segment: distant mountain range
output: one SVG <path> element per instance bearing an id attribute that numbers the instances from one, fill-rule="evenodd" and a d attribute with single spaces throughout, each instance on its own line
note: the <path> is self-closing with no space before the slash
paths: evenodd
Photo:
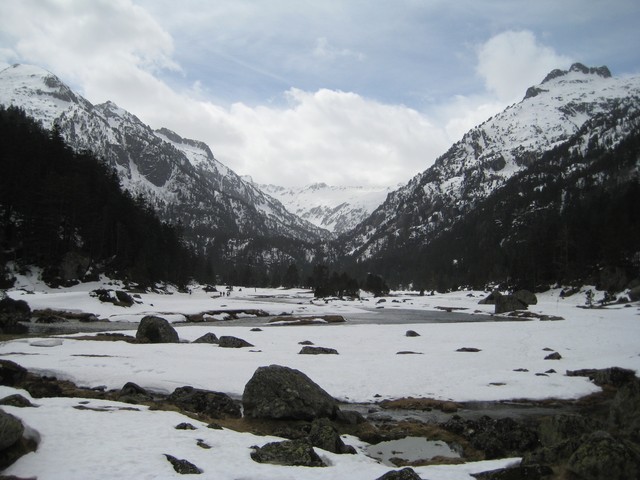
<path id="1" fill-rule="evenodd" d="M 253 184 L 216 160 L 206 143 L 185 138 L 167 129 L 154 130 L 111 102 L 93 106 L 54 75 L 37 67 L 17 64 L 0 72 L 0 104 L 19 106 L 46 127 L 56 130 L 75 150 L 91 150 L 116 169 L 124 189 L 147 200 L 164 221 L 181 226 L 188 243 L 234 268 L 241 266 L 259 266 L 267 270 L 294 263 L 307 265 L 323 262 L 361 272 L 378 271 L 396 283 L 432 285 L 446 277 L 459 284 L 472 277 L 478 282 L 513 278 L 509 269 L 517 269 L 510 253 L 515 241 L 535 250 L 527 222 L 536 221 L 540 232 L 552 231 L 570 208 L 585 208 L 596 196 L 609 194 L 612 184 L 631 201 L 634 197 L 633 184 L 638 182 L 638 152 L 632 162 L 640 107 L 640 76 L 613 77 L 606 67 L 591 68 L 575 63 L 569 70 L 554 70 L 539 84 L 528 89 L 522 100 L 469 131 L 430 167 L 399 188 L 330 187 L 321 183 L 298 188 Z M 485 245 L 492 265 L 482 266 L 486 275 L 471 272 L 473 243 Z M 606 256 L 580 257 L 581 262 L 596 264 L 605 260 L 627 267 L 632 264 L 630 246 L 609 247 L 625 249 L 618 261 Z M 551 259 L 568 266 L 578 227 L 566 233 L 564 260 Z M 522 266 L 520 274 L 547 282 L 549 275 L 561 275 L 560 270 L 546 269 L 544 274 L 532 274 Z M 640 246 L 640 239 L 631 226 L 624 231 Z M 556 236 L 546 241 L 563 243 Z M 632 217 L 621 223 L 633 225 Z"/>
<path id="2" fill-rule="evenodd" d="M 316 183 L 302 187 L 288 188 L 272 185 L 259 185 L 258 187 L 264 192 L 279 200 L 289 211 L 317 226 L 339 235 L 348 232 L 369 216 L 386 198 L 393 189 L 389 187 L 361 187 L 329 186 L 324 183 Z"/>

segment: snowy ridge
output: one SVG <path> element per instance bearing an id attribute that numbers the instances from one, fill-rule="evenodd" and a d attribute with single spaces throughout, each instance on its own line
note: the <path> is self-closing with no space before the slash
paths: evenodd
<path id="1" fill-rule="evenodd" d="M 0 104 L 20 107 L 30 116 L 40 121 L 45 128 L 57 128 L 65 140 L 76 150 L 90 150 L 116 169 L 123 187 L 135 196 L 143 195 L 166 222 L 182 224 L 189 241 L 195 245 L 205 248 L 221 234 L 225 237 L 271 237 L 276 236 L 309 242 L 313 242 L 326 236 L 327 232 L 291 214 L 276 200 L 268 196 L 215 159 L 209 147 L 203 142 L 186 139 L 167 129 L 153 130 L 134 115 L 110 102 L 94 105 L 75 93 L 54 75 L 38 67 L 26 65 L 15 65 L 0 72 Z"/>
<path id="2" fill-rule="evenodd" d="M 390 187 L 359 187 L 329 186 L 323 183 L 317 183 L 297 188 L 286 188 L 273 185 L 259 185 L 260 189 L 278 200 L 291 212 L 317 226 L 325 229 L 336 234 L 342 234 L 352 229 L 370 215 L 385 199 L 392 190 Z"/>
<path id="3" fill-rule="evenodd" d="M 508 179 L 530 166 L 546 152 L 567 141 L 589 122 L 616 109 L 640 106 L 640 76 L 619 78 L 611 77 L 607 67 L 591 69 L 575 63 L 568 71 L 555 70 L 541 84 L 530 88 L 522 101 L 509 107 L 468 132 L 429 168 L 415 177 L 404 187 L 390 194 L 384 204 L 365 222 L 357 228 L 348 243 L 347 252 L 361 259 L 368 258 L 389 247 L 392 238 L 396 246 L 398 238 L 425 244 L 434 235 L 466 214 L 480 201 L 505 184 Z M 630 127 L 623 119 L 615 131 L 620 139 Z"/>

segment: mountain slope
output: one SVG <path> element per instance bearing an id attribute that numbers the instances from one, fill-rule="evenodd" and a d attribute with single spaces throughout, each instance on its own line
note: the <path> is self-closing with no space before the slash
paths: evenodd
<path id="1" fill-rule="evenodd" d="M 591 69 L 576 63 L 568 71 L 557 70 L 550 73 L 540 85 L 530 88 L 522 101 L 513 105 L 468 132 L 428 169 L 415 177 L 404 187 L 392 193 L 380 207 L 345 239 L 347 253 L 355 260 L 361 262 L 384 255 L 394 249 L 424 246 L 476 208 L 481 201 L 504 186 L 509 179 L 533 165 L 547 152 L 569 140 L 591 120 L 616 110 L 636 109 L 640 101 L 640 77 L 613 78 L 606 67 Z M 622 118 L 609 137 L 612 147 L 633 129 L 633 124 Z M 587 142 L 591 131 L 583 131 L 581 142 Z"/>
<path id="2" fill-rule="evenodd" d="M 76 151 L 90 150 L 116 169 L 123 187 L 135 196 L 141 195 L 147 199 L 163 220 L 180 225 L 187 240 L 199 249 L 212 249 L 213 245 L 226 259 L 240 256 L 260 237 L 261 247 L 251 248 L 251 255 L 266 262 L 286 261 L 299 254 L 308 255 L 308 248 L 303 245 L 323 238 L 327 233 L 290 213 L 276 200 L 262 192 L 216 160 L 205 143 L 183 138 L 167 129 L 154 131 L 135 116 L 111 102 L 94 105 L 75 93 L 54 75 L 37 67 L 22 65 L 15 65 L 0 72 L 0 104 L 17 106 L 42 123 L 45 128 L 55 128 Z M 288 252 L 281 251 L 278 245 L 263 239 L 280 238 L 291 247 Z"/>
<path id="3" fill-rule="evenodd" d="M 352 187 L 330 186 L 323 183 L 318 183 L 295 188 L 287 188 L 271 185 L 259 185 L 260 189 L 278 200 L 291 212 L 317 226 L 325 229 L 336 234 L 341 234 L 353 228 L 368 217 L 384 200 L 391 191 L 390 187 Z"/>

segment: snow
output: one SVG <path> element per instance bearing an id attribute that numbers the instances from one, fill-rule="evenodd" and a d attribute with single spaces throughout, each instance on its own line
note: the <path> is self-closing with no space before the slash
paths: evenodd
<path id="1" fill-rule="evenodd" d="M 289 211 L 317 226 L 328 230 L 334 233 L 342 233 L 354 227 L 382 204 L 392 189 L 391 187 L 366 187 L 330 186 L 322 183 L 295 188 L 287 188 L 271 185 L 257 185 L 261 190 L 280 201 Z"/>
<path id="2" fill-rule="evenodd" d="M 189 293 L 141 293 L 139 303 L 129 309 L 101 303 L 87 292 L 98 287 L 119 288 L 105 281 L 58 290 L 47 289 L 32 278 L 20 277 L 21 288 L 8 292 L 12 297 L 26 300 L 32 308 L 66 308 L 121 319 L 124 311 L 132 319 L 151 313 L 169 317 L 206 310 L 264 309 L 272 314 L 291 313 L 315 318 L 332 313 L 345 316 L 347 323 L 286 326 L 269 324 L 263 317 L 201 325 L 176 325 L 182 344 L 147 345 L 79 340 L 73 336 L 17 339 L 0 344 L 0 358 L 12 360 L 35 372 L 72 380 L 81 386 L 119 389 L 130 380 L 151 391 L 168 392 L 185 385 L 220 391 L 240 399 L 246 383 L 258 367 L 276 363 L 299 369 L 341 402 L 369 402 L 411 396 L 457 401 L 562 398 L 577 398 L 600 390 L 586 378 L 565 376 L 566 370 L 617 366 L 640 371 L 640 308 L 638 303 L 590 309 L 584 308 L 587 288 L 570 297 L 561 298 L 559 288 L 538 295 L 539 303 L 529 308 L 535 313 L 564 317 L 557 321 L 516 321 L 492 315 L 493 306 L 477 304 L 486 292 L 470 291 L 420 296 L 413 292 L 394 292 L 382 303 L 371 297 L 352 302 L 335 299 L 313 300 L 310 293 L 298 290 L 234 288 L 230 297 L 213 298 L 197 286 Z M 37 452 L 25 456 L 3 473 L 8 475 L 36 476 L 40 479 L 109 478 L 177 478 L 164 453 L 189 460 L 209 474 L 221 479 L 262 478 L 266 479 L 333 478 L 375 479 L 391 469 L 364 455 L 367 444 L 349 436 L 345 441 L 357 448 L 359 454 L 339 456 L 316 449 L 330 466 L 325 468 L 284 467 L 254 463 L 249 457 L 251 445 L 262 445 L 275 439 L 227 430 L 212 430 L 175 412 L 150 411 L 145 407 L 94 400 L 56 398 L 31 400 L 40 408 L 2 407 L 35 430 L 42 440 Z M 498 461 L 414 468 L 423 479 L 471 479 L 470 474 L 514 463 L 517 458 Z M 227 349 L 214 345 L 185 343 L 209 332 L 240 337 L 255 345 L 251 348 Z M 310 340 L 317 346 L 335 348 L 340 355 L 299 355 L 302 340 Z M 471 313 L 466 321 L 450 321 L 444 308 Z M 191 431 L 174 430 L 174 426 L 187 420 L 198 428 Z M 562 354 L 562 360 L 545 360 L 547 347 Z M 14 388 L 0 387 L 0 398 L 15 392 Z M 209 451 L 196 446 L 197 438 L 212 446 Z M 441 321 L 434 323 L 429 313 L 441 311 Z M 480 349 L 477 353 L 456 351 L 464 346 Z M 422 355 L 396 355 L 400 351 L 415 351 Z M 409 328 L 419 333 L 420 337 L 406 337 Z M 558 372 L 539 376 L 552 368 Z"/>

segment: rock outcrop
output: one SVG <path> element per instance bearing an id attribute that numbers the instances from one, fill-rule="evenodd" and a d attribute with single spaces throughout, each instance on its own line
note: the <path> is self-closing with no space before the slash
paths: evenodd
<path id="1" fill-rule="evenodd" d="M 338 405 L 335 399 L 303 373 L 292 368 L 276 365 L 258 368 L 245 387 L 242 400 L 245 416 L 255 418 L 284 419 L 305 420 L 310 421 L 321 417 L 331 418 L 335 417 L 338 410 Z"/>

